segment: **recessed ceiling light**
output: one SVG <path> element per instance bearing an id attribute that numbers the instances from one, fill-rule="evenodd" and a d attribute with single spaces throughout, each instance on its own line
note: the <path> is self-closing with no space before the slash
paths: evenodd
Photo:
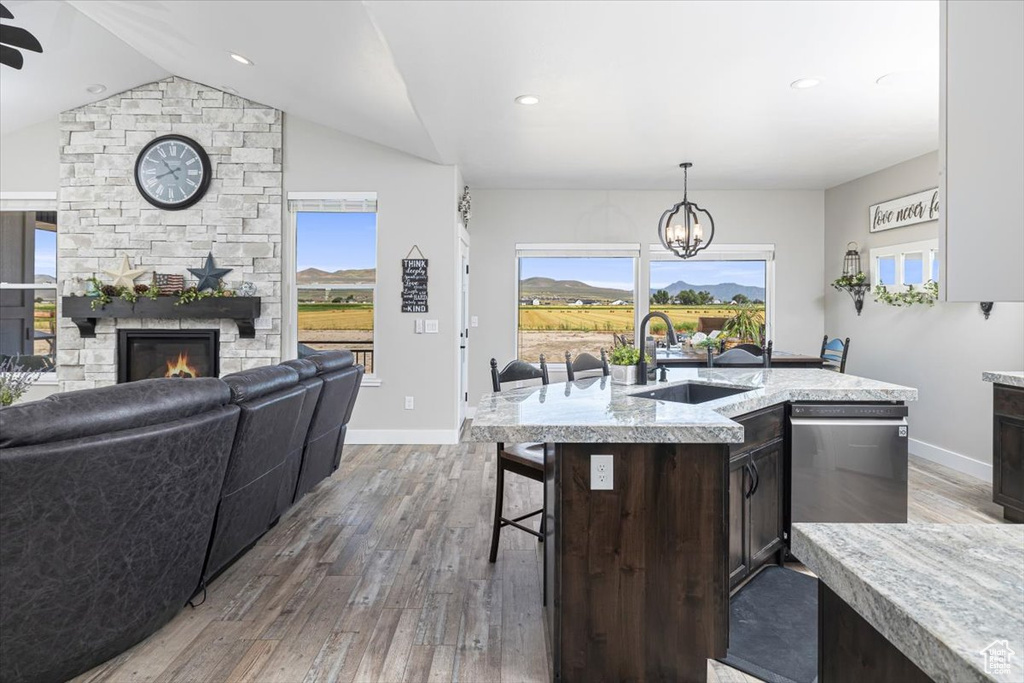
<path id="1" fill-rule="evenodd" d="M 86 87 L 87 92 L 94 94 L 100 94 L 106 91 L 107 87 L 102 84 L 93 84 Z"/>
<path id="2" fill-rule="evenodd" d="M 821 80 L 814 78 L 801 78 L 791 83 L 789 87 L 796 89 L 806 89 L 815 87 L 821 84 Z"/>
<path id="3" fill-rule="evenodd" d="M 519 96 L 515 98 L 515 102 L 521 105 L 530 106 L 535 105 L 539 103 L 539 97 L 533 95 L 525 94 Z"/>
<path id="4" fill-rule="evenodd" d="M 230 55 L 232 59 L 241 64 L 250 66 L 253 65 L 253 62 L 244 56 L 237 53 L 231 52 Z"/>

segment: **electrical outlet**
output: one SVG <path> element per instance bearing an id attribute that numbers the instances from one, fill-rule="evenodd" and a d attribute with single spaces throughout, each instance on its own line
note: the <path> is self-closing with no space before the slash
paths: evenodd
<path id="1" fill-rule="evenodd" d="M 591 455 L 591 490 L 612 490 L 614 478 L 613 467 L 613 455 Z"/>
<path id="2" fill-rule="evenodd" d="M 437 334 L 439 331 L 439 320 L 425 320 L 425 332 L 428 334 Z"/>
<path id="3" fill-rule="evenodd" d="M 478 316 L 473 315 L 475 316 L 471 316 L 471 321 L 470 326 L 473 328 L 477 328 L 479 325 L 479 320 Z"/>
<path id="4" fill-rule="evenodd" d="M 405 399 L 404 406 L 406 410 L 414 410 L 414 396 L 406 396 Z"/>
<path id="5" fill-rule="evenodd" d="M 416 319 L 414 325 L 415 323 L 415 334 L 424 334 L 424 319 Z"/>

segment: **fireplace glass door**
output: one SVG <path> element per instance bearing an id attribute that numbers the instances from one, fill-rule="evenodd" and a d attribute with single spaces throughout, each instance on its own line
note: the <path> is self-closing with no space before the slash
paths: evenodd
<path id="1" fill-rule="evenodd" d="M 189 378 L 218 376 L 218 330 L 119 330 L 118 361 L 118 381 L 122 383 L 146 379 L 170 377 Z"/>

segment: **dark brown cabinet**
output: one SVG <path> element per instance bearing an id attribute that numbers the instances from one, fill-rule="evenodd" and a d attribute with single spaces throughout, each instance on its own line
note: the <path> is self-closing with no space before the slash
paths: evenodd
<path id="1" fill-rule="evenodd" d="M 745 427 L 745 442 L 733 446 L 729 471 L 729 555 L 728 560 L 730 589 L 736 586 L 775 556 L 783 548 L 783 493 L 784 471 L 783 408 L 779 406 L 737 419 Z"/>
<path id="2" fill-rule="evenodd" d="M 1024 522 L 1024 389 L 996 384 L 994 388 L 993 463 L 993 500 L 1004 507 L 1004 519 L 1020 523 Z"/>

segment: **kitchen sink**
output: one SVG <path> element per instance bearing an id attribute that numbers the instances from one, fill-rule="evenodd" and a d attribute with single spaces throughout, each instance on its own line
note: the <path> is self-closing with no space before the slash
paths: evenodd
<path id="1" fill-rule="evenodd" d="M 685 383 L 659 388 L 635 394 L 631 396 L 658 400 L 691 404 L 698 404 L 750 391 L 751 389 L 693 383 Z"/>

